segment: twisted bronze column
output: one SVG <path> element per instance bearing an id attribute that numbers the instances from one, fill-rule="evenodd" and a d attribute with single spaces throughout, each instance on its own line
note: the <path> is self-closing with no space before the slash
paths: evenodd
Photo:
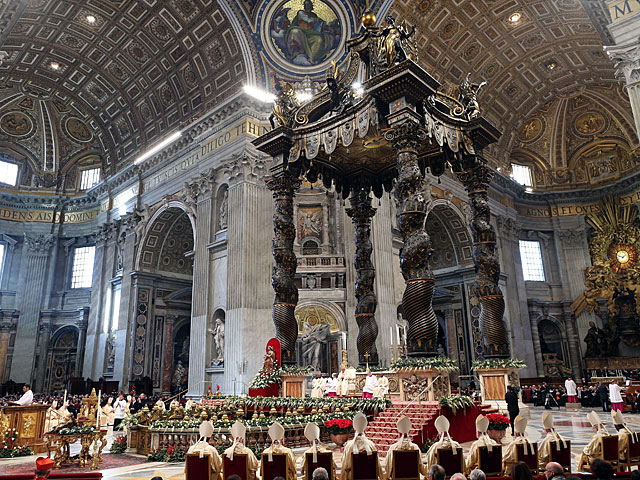
<path id="1" fill-rule="evenodd" d="M 464 185 L 468 193 L 472 216 L 471 225 L 473 237 L 473 256 L 476 269 L 476 279 L 472 285 L 472 294 L 478 298 L 481 304 L 480 323 L 485 339 L 486 357 L 509 357 L 509 346 L 506 327 L 503 318 L 505 307 L 503 295 L 499 285 L 500 267 L 496 252 L 496 233 L 490 222 L 490 210 L 488 196 L 488 186 L 492 179 L 494 174 L 486 164 L 479 163 L 467 170 L 457 173 L 458 178 Z"/>
<path id="2" fill-rule="evenodd" d="M 409 119 L 394 127 L 385 133 L 385 138 L 391 142 L 397 154 L 398 181 L 395 187 L 395 194 L 398 206 L 397 223 L 403 237 L 404 244 L 400 253 L 401 269 L 406 282 L 406 287 L 402 301 L 404 312 L 409 324 L 408 339 L 408 355 L 413 356 L 435 355 L 437 351 L 437 332 L 438 326 L 432 303 L 435 279 L 429 267 L 429 259 L 433 251 L 430 238 L 425 229 L 425 223 L 427 204 L 423 195 L 424 179 L 418 163 L 417 150 L 420 144 L 426 140 L 426 134 L 415 120 Z"/>
<path id="3" fill-rule="evenodd" d="M 346 208 L 346 213 L 352 220 L 355 230 L 355 238 L 356 250 L 354 261 L 357 274 L 355 293 L 358 303 L 355 310 L 355 315 L 359 330 L 357 341 L 359 365 L 378 364 L 378 356 L 375 342 L 378 334 L 378 327 L 374 317 L 377 305 L 377 301 L 374 291 L 375 269 L 371 259 L 372 248 L 371 237 L 371 218 L 375 215 L 376 209 L 371 207 L 371 201 L 368 190 L 359 190 L 352 193 L 349 199 L 352 208 Z"/>
<path id="4" fill-rule="evenodd" d="M 274 236 L 272 247 L 275 264 L 272 273 L 272 285 L 276 294 L 273 307 L 273 319 L 276 329 L 276 336 L 281 343 L 282 355 L 282 364 L 296 364 L 295 348 L 298 332 L 298 326 L 294 314 L 298 299 L 298 289 L 295 283 L 295 275 L 297 267 L 297 260 L 293 247 L 296 231 L 293 216 L 293 208 L 294 196 L 301 183 L 297 177 L 286 171 L 270 177 L 266 181 L 268 188 L 272 191 L 275 202 L 275 210 L 273 218 L 274 228 Z"/>

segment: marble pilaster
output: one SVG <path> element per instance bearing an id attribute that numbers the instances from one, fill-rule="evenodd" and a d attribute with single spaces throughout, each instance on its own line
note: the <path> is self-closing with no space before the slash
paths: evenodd
<path id="1" fill-rule="evenodd" d="M 36 366 L 34 387 L 35 391 L 42 392 L 44 388 L 47 354 L 52 328 L 52 318 L 47 318 L 43 314 L 39 326 L 39 336 L 38 340 L 39 346 Z"/>
<path id="2" fill-rule="evenodd" d="M 8 321 L 3 321 L 0 324 L 0 384 L 8 380 L 3 378 L 6 363 L 9 340 L 10 333 L 12 329 L 12 324 Z"/>
<path id="3" fill-rule="evenodd" d="M 35 352 L 44 290 L 46 280 L 50 249 L 53 244 L 53 236 L 48 234 L 24 234 L 23 256 L 24 274 L 22 283 L 23 289 L 20 304 L 20 314 L 14 347 L 14 352 Z M 14 355 L 12 363 L 11 379 L 18 383 L 27 383 L 31 381 L 34 365 L 35 355 L 30 353 Z"/>

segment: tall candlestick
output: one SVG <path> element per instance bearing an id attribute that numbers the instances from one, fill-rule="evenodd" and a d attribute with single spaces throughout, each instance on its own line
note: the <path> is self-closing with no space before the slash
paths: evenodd
<path id="1" fill-rule="evenodd" d="M 97 405 L 96 418 L 96 429 L 99 429 L 100 424 L 99 423 L 101 408 L 101 390 L 99 390 Z"/>

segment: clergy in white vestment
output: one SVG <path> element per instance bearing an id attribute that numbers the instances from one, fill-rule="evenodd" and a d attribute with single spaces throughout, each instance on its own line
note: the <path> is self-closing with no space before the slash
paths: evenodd
<path id="1" fill-rule="evenodd" d="M 516 451 L 518 445 L 523 445 L 523 453 L 526 455 L 534 455 L 534 448 L 533 446 L 526 437 L 526 433 L 527 419 L 519 415 L 514 420 L 514 438 L 506 447 L 503 452 L 503 470 L 505 476 L 511 476 L 513 466 L 516 462 Z"/>
<path id="2" fill-rule="evenodd" d="M 546 435 L 539 444 L 538 453 L 538 464 L 540 470 L 544 470 L 546 466 L 551 460 L 551 451 L 552 445 L 555 445 L 555 449 L 566 448 L 567 446 L 566 440 L 559 434 L 555 430 L 554 426 L 553 415 L 549 412 L 544 412 L 542 415 L 542 422 Z"/>
<path id="3" fill-rule="evenodd" d="M 476 426 L 477 440 L 472 443 L 466 459 L 466 470 L 467 474 L 476 468 L 478 469 L 480 453 L 480 446 L 486 446 L 490 452 L 493 447 L 500 446 L 497 442 L 488 436 L 487 432 L 490 422 L 490 421 L 485 415 L 479 415 L 476 419 Z"/>
<path id="4" fill-rule="evenodd" d="M 577 386 L 574 380 L 570 377 L 565 381 L 565 388 L 567 396 L 567 402 L 570 403 L 577 403 Z"/>
<path id="5" fill-rule="evenodd" d="M 376 398 L 385 398 L 385 397 L 389 392 L 389 381 L 387 377 L 383 375 L 378 381 L 378 386 L 374 391 L 373 397 Z"/>
<path id="6" fill-rule="evenodd" d="M 213 424 L 207 420 L 201 423 L 199 430 L 200 438 L 195 444 L 190 446 L 187 452 L 188 454 L 197 453 L 202 457 L 207 456 L 211 457 L 211 462 L 210 466 L 211 470 L 212 480 L 217 480 L 222 470 L 222 461 L 216 448 L 209 444 L 209 440 L 213 434 L 214 430 Z M 185 464 L 185 474 L 186 472 L 186 462 Z"/>
<path id="7" fill-rule="evenodd" d="M 372 374 L 372 373 L 368 368 L 365 374 L 367 374 L 364 387 L 363 386 L 363 391 L 362 398 L 366 398 L 368 399 L 373 398 L 373 394 L 378 386 L 378 381 L 376 376 Z"/>
<path id="8" fill-rule="evenodd" d="M 314 398 L 322 398 L 323 396 L 325 385 L 325 381 L 318 373 L 312 382 L 312 386 L 311 397 Z"/>
<path id="9" fill-rule="evenodd" d="M 609 386 L 609 393 L 611 405 L 611 410 L 617 410 L 623 412 L 624 410 L 624 405 L 620 386 L 613 379 Z"/>
<path id="10" fill-rule="evenodd" d="M 355 433 L 354 438 L 346 442 L 344 446 L 344 450 L 342 460 L 342 467 L 341 480 L 354 480 L 353 463 L 352 455 L 370 455 L 377 450 L 375 445 L 371 440 L 366 437 L 365 432 L 368 422 L 366 416 L 362 413 L 357 413 L 353 419 L 353 426 Z M 383 479 L 382 469 L 380 465 L 379 459 L 377 459 L 376 472 L 377 470 L 376 479 L 381 480 Z"/>
<path id="11" fill-rule="evenodd" d="M 326 393 L 328 397 L 336 397 L 337 395 L 338 382 L 337 375 L 335 372 L 332 377 L 328 379 L 325 388 L 325 393 Z"/>
<path id="12" fill-rule="evenodd" d="M 235 455 L 246 455 L 247 461 L 248 476 L 247 480 L 255 480 L 257 471 L 259 467 L 259 463 L 255 455 L 252 450 L 245 446 L 246 428 L 242 423 L 236 420 L 231 429 L 231 434 L 233 438 L 233 444 L 225 450 L 224 455 L 226 457 L 231 461 L 233 461 Z"/>
<path id="13" fill-rule="evenodd" d="M 23 385 L 23 394 L 20 399 L 14 402 L 9 402 L 10 405 L 28 406 L 33 404 L 33 393 L 28 384 Z"/>
<path id="14" fill-rule="evenodd" d="M 409 439 L 409 433 L 412 427 L 411 420 L 403 415 L 397 422 L 397 428 L 402 437 L 399 440 L 390 446 L 385 459 L 386 480 L 392 480 L 394 476 L 394 462 L 395 452 L 406 452 L 415 451 L 419 453 L 416 455 L 417 467 L 417 472 L 427 478 L 428 474 L 424 467 L 419 447 Z"/>
<path id="15" fill-rule="evenodd" d="M 314 422 L 310 422 L 305 426 L 304 434 L 311 445 L 311 447 L 305 451 L 301 471 L 303 480 L 307 478 L 307 467 L 308 469 L 307 460 L 307 454 L 311 454 L 313 463 L 317 464 L 318 460 L 317 453 L 331 453 L 331 470 L 329 473 L 329 479 L 335 478 L 336 465 L 333 457 L 332 450 L 328 448 L 320 442 L 320 427 Z"/>
<path id="16" fill-rule="evenodd" d="M 271 446 L 263 450 L 260 461 L 261 477 L 264 477 L 265 462 L 273 462 L 273 454 L 284 454 L 286 457 L 286 476 L 285 480 L 297 480 L 297 475 L 295 457 L 291 449 L 285 447 L 282 443 L 284 437 L 285 431 L 284 427 L 278 422 L 274 422 L 268 430 L 268 434 L 272 442 Z"/>
<path id="17" fill-rule="evenodd" d="M 437 453 L 438 449 L 447 450 L 451 450 L 454 455 L 456 455 L 458 451 L 462 451 L 461 445 L 457 442 L 451 439 L 449 432 L 450 422 L 445 416 L 440 416 L 435 419 L 434 425 L 439 435 L 438 440 L 431 445 L 427 452 L 426 459 L 426 464 L 430 466 L 438 463 Z"/>

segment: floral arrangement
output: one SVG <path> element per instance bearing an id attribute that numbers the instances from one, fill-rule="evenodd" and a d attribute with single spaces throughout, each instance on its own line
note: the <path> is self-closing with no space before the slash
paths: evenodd
<path id="1" fill-rule="evenodd" d="M 446 357 L 440 356 L 441 357 L 417 358 L 401 359 L 392 363 L 390 367 L 395 370 L 434 369 L 441 373 L 448 373 L 457 372 L 458 368 L 454 360 Z"/>
<path id="2" fill-rule="evenodd" d="M 212 394 L 212 390 L 211 386 L 208 386 L 207 391 L 206 397 L 210 397 L 214 394 Z"/>
<path id="3" fill-rule="evenodd" d="M 470 396 L 457 394 L 459 395 L 444 396 L 439 400 L 439 405 L 450 408 L 454 413 L 459 409 L 465 409 L 474 405 L 474 401 Z"/>
<path id="4" fill-rule="evenodd" d="M 122 454 L 126 451 L 127 447 L 127 437 L 124 435 L 120 435 L 114 439 L 109 451 L 113 454 Z"/>
<path id="5" fill-rule="evenodd" d="M 277 360 L 274 360 L 274 370 L 270 373 L 265 372 L 263 367 L 260 370 L 252 381 L 249 386 L 250 388 L 255 389 L 266 388 L 274 384 L 281 384 L 282 382 L 281 375 L 282 371 L 278 364 Z"/>
<path id="6" fill-rule="evenodd" d="M 125 426 L 133 426 L 138 425 L 138 417 L 135 415 L 129 415 L 122 420 L 116 430 L 123 430 Z"/>
<path id="7" fill-rule="evenodd" d="M 325 421 L 324 424 L 326 428 L 329 433 L 334 435 L 345 434 L 350 434 L 353 428 L 352 420 L 345 418 L 336 418 L 334 419 Z"/>
<path id="8" fill-rule="evenodd" d="M 180 463 L 184 463 L 186 458 L 186 450 L 177 446 L 173 442 L 168 445 L 168 448 L 163 448 L 151 451 L 151 452 L 147 457 L 147 462 L 157 462 Z"/>
<path id="9" fill-rule="evenodd" d="M 525 368 L 528 366 L 521 360 L 508 358 L 510 359 L 500 359 L 482 360 L 478 360 L 474 361 L 471 368 L 475 370 L 480 369 L 491 369 L 514 368 Z"/>
<path id="10" fill-rule="evenodd" d="M 424 442 L 423 446 L 422 447 L 422 451 L 423 453 L 427 453 L 429 449 L 432 445 L 438 441 L 438 439 L 436 438 L 431 438 L 427 437 Z"/>
<path id="11" fill-rule="evenodd" d="M 218 396 L 222 395 L 220 391 L 220 385 L 216 385 L 216 394 L 214 395 Z"/>
<path id="12" fill-rule="evenodd" d="M 487 415 L 490 423 L 488 428 L 494 430 L 504 430 L 510 426 L 510 422 L 508 418 L 502 414 L 496 413 L 492 413 Z"/>
<path id="13" fill-rule="evenodd" d="M 17 429 L 8 429 L 0 437 L 0 458 L 12 458 L 33 455 L 33 451 L 30 447 L 24 446 L 16 446 L 15 443 L 18 437 Z"/>

